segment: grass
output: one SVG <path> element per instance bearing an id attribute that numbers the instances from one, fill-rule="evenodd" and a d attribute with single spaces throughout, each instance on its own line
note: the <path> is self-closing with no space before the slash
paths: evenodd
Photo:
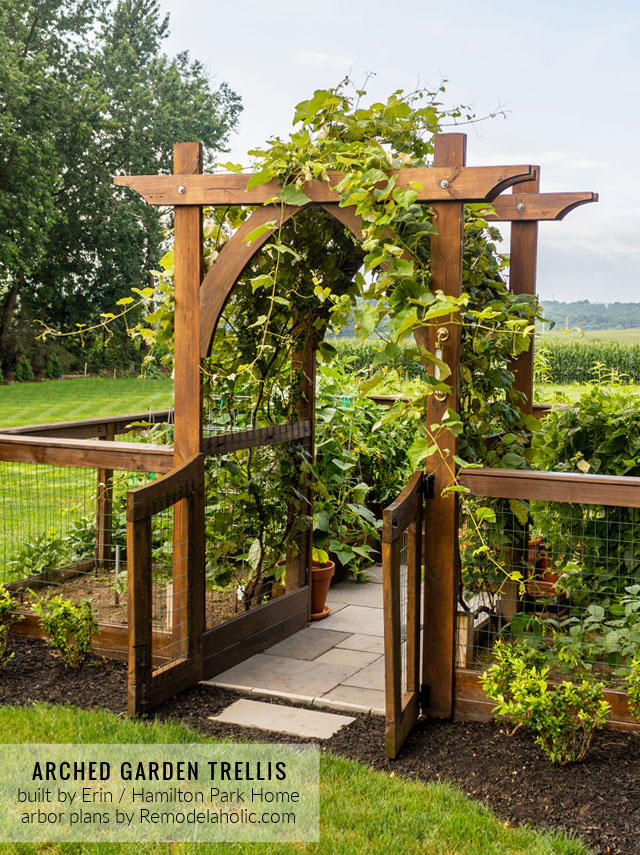
<path id="1" fill-rule="evenodd" d="M 315 844 L 100 844 L 99 855 L 158 855 L 223 854 L 231 851 L 259 855 L 290 855 L 301 852 L 328 855 L 404 855 L 411 852 L 429 855 L 582 855 L 591 851 L 580 841 L 565 835 L 509 827 L 484 806 L 469 799 L 450 785 L 410 781 L 373 770 L 362 764 L 323 752 L 321 759 L 321 841 Z M 0 743 L 34 742 L 115 743 L 191 743 L 214 742 L 176 723 L 148 723 L 126 720 L 104 711 L 82 711 L 74 708 L 38 705 L 31 707 L 0 707 Z M 0 852 L 15 855 L 96 853 L 96 844 L 1 844 Z"/>
<path id="2" fill-rule="evenodd" d="M 91 518 L 95 513 L 96 474 L 95 470 L 13 463 L 0 463 L 0 507 L 3 523 L 0 529 L 0 582 L 23 577 L 35 571 L 18 566 L 8 567 L 8 562 L 26 546 L 36 564 L 47 546 L 40 539 L 54 528 L 63 541 L 72 524 L 84 517 Z M 0 423 L 4 427 L 53 422 L 165 409 L 171 404 L 173 383 L 169 377 L 147 379 L 137 378 L 85 378 L 13 384 L 0 387 Z"/>
<path id="3" fill-rule="evenodd" d="M 171 405 L 173 385 L 171 378 L 136 378 L 81 378 L 69 380 L 50 380 L 34 383 L 18 383 L 0 386 L 0 426 L 7 427 L 91 418 L 165 409 Z"/>

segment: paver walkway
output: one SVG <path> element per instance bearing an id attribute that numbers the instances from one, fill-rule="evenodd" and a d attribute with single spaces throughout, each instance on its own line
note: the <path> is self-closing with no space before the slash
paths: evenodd
<path id="1" fill-rule="evenodd" d="M 327 600 L 332 613 L 322 621 L 314 622 L 294 635 L 209 680 L 207 684 L 264 697 L 279 697 L 327 708 L 384 715 L 385 700 L 384 683 L 384 644 L 382 582 L 382 568 L 378 564 L 369 570 L 370 582 L 363 584 L 346 581 L 331 588 Z"/>

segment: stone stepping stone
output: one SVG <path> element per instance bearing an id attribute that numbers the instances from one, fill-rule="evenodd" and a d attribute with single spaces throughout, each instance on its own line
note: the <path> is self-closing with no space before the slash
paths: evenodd
<path id="1" fill-rule="evenodd" d="M 241 699 L 233 703 L 217 716 L 210 716 L 209 720 L 308 738 L 328 739 L 343 727 L 355 721 L 353 717 L 268 703 L 245 699 Z"/>

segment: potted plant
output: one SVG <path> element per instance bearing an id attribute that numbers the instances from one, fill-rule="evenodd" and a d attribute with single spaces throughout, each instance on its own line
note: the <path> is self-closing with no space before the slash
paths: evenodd
<path id="1" fill-rule="evenodd" d="M 549 599 L 557 594 L 556 585 L 560 574 L 553 567 L 553 554 L 548 544 L 544 543 L 541 535 L 529 539 L 527 553 L 527 563 L 532 573 L 532 577 L 527 582 L 527 592 L 536 599 Z"/>
<path id="2" fill-rule="evenodd" d="M 335 563 L 329 559 L 328 553 L 321 549 L 314 548 L 311 572 L 311 620 L 319 620 L 325 618 L 330 614 L 330 606 L 326 605 L 326 599 L 335 570 Z"/>

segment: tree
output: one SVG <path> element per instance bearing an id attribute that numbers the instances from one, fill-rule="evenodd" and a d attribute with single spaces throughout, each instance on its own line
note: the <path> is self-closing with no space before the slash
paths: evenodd
<path id="1" fill-rule="evenodd" d="M 160 212 L 110 183 L 112 174 L 170 171 L 173 142 L 201 138 L 211 156 L 222 149 L 241 109 L 239 97 L 224 83 L 213 88 L 201 63 L 191 60 L 186 52 L 170 59 L 161 50 L 168 33 L 168 17 L 161 18 L 156 0 L 122 0 L 89 4 L 81 0 L 31 0 L 25 3 L 7 0 L 0 12 L 0 44 L 7 59 L 0 78 L 0 233 L 0 291 L 3 295 L 0 334 L 2 368 L 10 370 L 21 347 L 18 330 L 35 317 L 61 329 L 94 322 L 132 287 L 144 288 L 162 253 L 163 224 Z"/>

